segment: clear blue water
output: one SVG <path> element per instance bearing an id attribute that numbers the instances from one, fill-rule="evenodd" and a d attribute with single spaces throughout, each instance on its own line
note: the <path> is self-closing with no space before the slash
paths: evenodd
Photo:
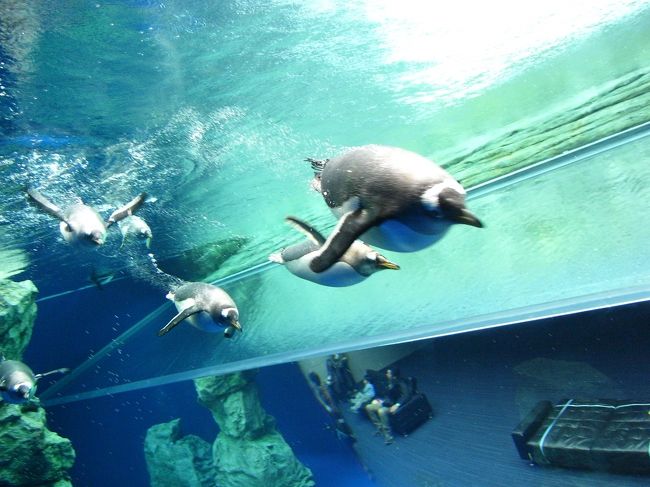
<path id="1" fill-rule="evenodd" d="M 331 432 L 331 423 L 307 387 L 294 360 L 318 363 L 319 355 L 427 338 L 648 299 L 649 174 L 647 126 L 600 144 L 598 151 L 564 155 L 521 177 L 490 182 L 507 167 L 509 153 L 477 163 L 458 163 L 457 158 L 492 140 L 536 126 L 574 106 L 589 104 L 609 83 L 650 67 L 648 2 L 597 0 L 586 7 L 555 1 L 534 4 L 457 2 L 432 6 L 419 2 L 170 1 L 61 2 L 27 0 L 0 6 L 0 276 L 32 280 L 39 289 L 38 316 L 25 359 L 36 371 L 68 366 L 76 370 L 48 392 L 42 388 L 52 429 L 72 439 L 78 459 L 72 473 L 73 485 L 148 485 L 142 444 L 146 429 L 181 416 L 186 430 L 212 442 L 218 430 L 207 410 L 198 405 L 189 377 L 283 362 L 260 371 L 258 382 L 264 404 L 300 460 L 312 469 L 318 486 L 370 485 L 369 468 L 377 485 L 468 485 L 482 477 L 487 486 L 526 481 L 526 485 L 640 485 L 643 479 L 530 468 L 517 458 L 508 435 L 522 414 L 517 401 L 516 364 L 537 357 L 586 363 L 612 378 L 621 397 L 648 398 L 643 350 L 649 338 L 635 323 L 647 321 L 647 307 L 635 305 L 619 313 L 608 311 L 442 338 L 406 356 L 381 348 L 351 356 L 351 361 L 379 368 L 397 360 L 427 387 L 437 418 L 413 436 L 410 445 L 446 443 L 445 453 L 409 451 L 408 437 L 378 452 L 366 438 L 368 424 L 351 422 L 363 439 L 355 451 Z M 452 166 L 458 180 L 471 182 L 470 206 L 486 223 L 486 230 L 455 229 L 438 245 L 414 254 L 390 254 L 403 268 L 397 275 L 378 275 L 352 289 L 327 289 L 300 280 L 266 262 L 268 254 L 298 239 L 282 220 L 293 213 L 327 232 L 336 222 L 310 186 L 305 156 L 328 157 L 348 147 L 369 143 L 397 145 Z M 164 298 L 169 282 L 159 277 L 142 247 L 120 248 L 120 235 L 113 227 L 106 245 L 95 251 L 72 250 L 58 235 L 55 221 L 25 203 L 25 187 L 36 187 L 62 205 L 80 198 L 106 215 L 142 190 L 151 197 L 139 213 L 155 231 L 151 250 L 161 266 L 206 244 L 220 249 L 220 255 L 198 265 L 202 279 L 221 279 L 240 305 L 246 334 L 231 343 L 184 326 L 160 340 L 154 334 L 174 313 Z M 114 277 L 101 290 L 89 281 L 93 272 Z M 392 457 L 406 474 L 402 482 L 385 466 Z M 479 435 L 493 442 L 487 448 L 463 448 Z M 557 389 L 535 391 L 540 396 L 559 401 Z M 618 123 L 633 115 L 625 111 L 614 117 Z"/>

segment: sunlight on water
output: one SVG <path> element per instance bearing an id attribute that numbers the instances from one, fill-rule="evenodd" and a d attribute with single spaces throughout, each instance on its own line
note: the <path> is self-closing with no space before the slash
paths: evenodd
<path id="1" fill-rule="evenodd" d="M 302 161 L 305 157 L 329 157 L 350 146 L 374 142 L 403 146 L 442 161 L 472 147 L 473 140 L 488 140 L 514 121 L 525 127 L 524 120 L 633 69 L 650 58 L 650 49 L 640 49 L 624 57 L 610 55 L 607 46 L 637 40 L 645 14 L 644 2 L 597 2 L 577 13 L 578 5 L 557 3 L 522 6 L 499 2 L 483 6 L 458 1 L 433 7 L 421 2 L 371 2 L 355 4 L 335 1 L 300 3 L 281 1 L 271 3 L 243 2 L 209 5 L 202 2 L 89 5 L 77 8 L 47 4 L 38 16 L 30 1 L 15 12 L 30 33 L 9 45 L 11 77 L 4 87 L 21 116 L 12 116 L 10 135 L 0 146 L 5 174 L 11 184 L 3 204 L 3 216 L 16 240 L 13 244 L 35 247 L 34 273 L 52 285 L 49 274 L 58 267 L 84 268 L 68 277 L 90 275 L 85 256 L 73 255 L 56 233 L 56 222 L 26 206 L 23 189 L 36 186 L 62 204 L 81 199 L 105 212 L 144 190 L 158 200 L 141 210 L 156 233 L 153 251 L 161 259 L 222 238 L 247 238 L 247 243 L 222 271 L 222 276 L 257 263 L 292 238 L 282 222 L 291 213 L 327 229 L 334 223 L 318 196 L 309 189 L 310 170 Z M 586 58 L 596 52 L 603 63 L 590 66 L 591 77 L 549 75 L 578 56 Z M 84 286 L 86 280 L 60 284 L 70 288 Z M 110 232 L 110 241 L 119 242 L 119 234 Z M 474 165 L 470 172 L 489 173 Z M 101 267 L 123 268 L 119 262 Z M 588 49 L 581 41 L 591 39 Z"/>

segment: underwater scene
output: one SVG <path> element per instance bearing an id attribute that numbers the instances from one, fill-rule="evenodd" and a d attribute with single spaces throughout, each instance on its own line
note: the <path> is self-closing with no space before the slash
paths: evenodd
<path id="1" fill-rule="evenodd" d="M 0 487 L 266 487 L 647 486 L 650 482 L 650 42 L 650 0 L 615 0 L 523 2 L 343 0 L 170 0 L 1 0 L 0 13 Z"/>

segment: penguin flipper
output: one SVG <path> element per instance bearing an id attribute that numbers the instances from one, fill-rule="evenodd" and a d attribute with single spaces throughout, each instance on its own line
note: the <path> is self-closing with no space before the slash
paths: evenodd
<path id="1" fill-rule="evenodd" d="M 113 224 L 131 215 L 141 207 L 145 200 L 147 195 L 144 191 L 130 201 L 128 203 L 117 209 L 112 213 L 106 223 L 107 228 Z"/>
<path id="2" fill-rule="evenodd" d="M 310 262 L 310 267 L 313 272 L 319 273 L 325 271 L 338 261 L 345 253 L 355 240 L 371 227 L 376 224 L 376 218 L 363 208 L 358 209 L 345 213 L 340 219 L 337 225 L 321 248 L 320 253 Z"/>
<path id="3" fill-rule="evenodd" d="M 69 372 L 71 370 L 68 368 L 60 368 L 43 373 L 35 374 L 34 376 L 35 380 L 38 380 L 44 377 L 52 374 L 59 373 L 64 374 Z"/>
<path id="4" fill-rule="evenodd" d="M 56 218 L 67 223 L 66 219 L 62 210 L 56 205 L 49 200 L 37 190 L 31 188 L 27 189 L 27 193 L 30 198 L 36 205 L 47 213 Z"/>
<path id="5" fill-rule="evenodd" d="M 169 323 L 159 330 L 158 336 L 163 336 L 180 323 L 187 318 L 192 315 L 198 313 L 202 311 L 201 307 L 195 304 L 179 312 Z"/>
<path id="6" fill-rule="evenodd" d="M 285 217 L 286 222 L 294 228 L 305 235 L 309 240 L 319 246 L 322 246 L 326 242 L 326 238 L 317 230 L 312 227 L 308 224 L 297 218 L 292 216 Z"/>

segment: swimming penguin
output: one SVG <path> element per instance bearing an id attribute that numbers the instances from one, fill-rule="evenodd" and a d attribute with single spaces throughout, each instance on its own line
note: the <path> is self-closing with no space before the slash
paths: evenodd
<path id="1" fill-rule="evenodd" d="M 14 360 L 7 360 L 3 357 L 0 357 L 0 396 L 6 403 L 17 404 L 25 403 L 33 399 L 36 391 L 36 383 L 41 378 L 54 373 L 65 373 L 70 370 L 66 368 L 58 369 L 41 374 L 35 374 L 27 365 L 22 362 Z"/>
<path id="2" fill-rule="evenodd" d="M 237 330 L 241 332 L 242 328 L 239 322 L 239 312 L 232 298 L 222 289 L 213 285 L 201 282 L 190 282 L 181 285 L 168 293 L 166 297 L 173 301 L 179 313 L 166 325 L 158 333 L 158 337 L 166 334 L 183 320 L 188 319 L 189 323 L 199 329 L 210 332 L 216 332 L 225 327 L 224 334 L 225 338 L 231 338 Z"/>
<path id="3" fill-rule="evenodd" d="M 341 287 L 353 285 L 363 281 L 375 272 L 385 269 L 400 270 L 399 266 L 378 253 L 360 240 L 355 240 L 344 253 L 339 260 L 324 271 L 319 273 L 314 272 L 310 267 L 311 260 L 317 256 L 319 250 L 326 240 L 318 231 L 304 222 L 294 217 L 287 217 L 286 221 L 295 228 L 307 236 L 308 240 L 282 250 L 269 256 L 269 260 L 282 264 L 293 274 L 299 277 L 322 285 L 334 287 Z"/>
<path id="4" fill-rule="evenodd" d="M 129 216 L 139 208 L 145 201 L 146 193 L 142 193 L 126 204 L 114 211 L 105 223 L 94 208 L 81 203 L 73 205 L 63 210 L 54 204 L 39 192 L 33 189 L 28 189 L 27 194 L 41 209 L 60 220 L 60 231 L 64 239 L 71 244 L 86 244 L 96 246 L 104 243 L 107 229 L 113 224 Z"/>
<path id="5" fill-rule="evenodd" d="M 337 157 L 323 161 L 309 159 L 316 174 L 311 186 L 320 192 L 333 213 L 339 218 L 338 224 L 309 266 L 315 272 L 321 272 L 337 262 L 351 244 L 358 238 L 378 247 L 401 252 L 410 252 L 422 249 L 434 243 L 443 236 L 452 224 L 458 223 L 479 227 L 483 226 L 479 219 L 465 208 L 465 190 L 450 174 L 433 162 L 415 153 L 400 148 L 376 145 L 368 145 L 349 150 Z"/>
<path id="6" fill-rule="evenodd" d="M 121 249 L 123 247 L 129 237 L 133 236 L 145 240 L 146 247 L 150 248 L 151 241 L 153 236 L 151 229 L 147 223 L 141 218 L 135 215 L 130 215 L 117 223 L 123 238 L 120 247 Z"/>

